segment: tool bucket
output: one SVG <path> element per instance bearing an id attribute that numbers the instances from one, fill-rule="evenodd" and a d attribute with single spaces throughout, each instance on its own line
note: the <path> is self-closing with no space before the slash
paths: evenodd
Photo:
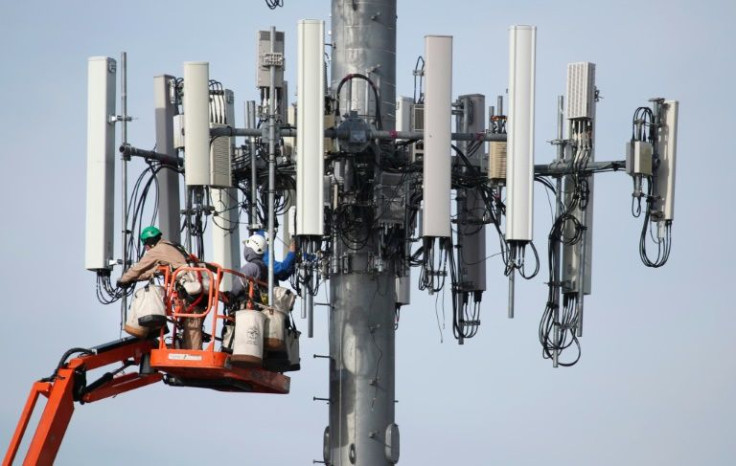
<path id="1" fill-rule="evenodd" d="M 233 351 L 230 359 L 233 364 L 244 366 L 261 366 L 263 361 L 265 320 L 266 318 L 264 314 L 260 312 L 252 310 L 240 310 L 235 313 L 235 332 L 233 344 Z"/>

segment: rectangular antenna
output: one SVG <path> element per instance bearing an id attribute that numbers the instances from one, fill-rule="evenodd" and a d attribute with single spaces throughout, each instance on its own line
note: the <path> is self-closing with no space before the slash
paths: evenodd
<path id="1" fill-rule="evenodd" d="M 658 131 L 656 144 L 659 157 L 659 165 L 654 172 L 654 191 L 655 201 L 653 207 L 652 220 L 657 221 L 672 221 L 674 217 L 674 200 L 675 170 L 677 139 L 677 127 L 679 102 L 675 100 L 666 100 L 659 107 L 660 113 L 659 117 L 660 125 Z"/>
<path id="2" fill-rule="evenodd" d="M 185 171 L 185 181 L 187 186 L 204 186 L 210 184 L 210 145 L 209 102 L 209 64 L 205 62 L 184 62 L 184 94 L 183 99 L 184 117 Z"/>
<path id="3" fill-rule="evenodd" d="M 87 155 L 87 180 L 85 268 L 92 271 L 110 269 L 113 258 L 114 179 L 115 129 L 114 125 L 115 105 L 116 60 L 108 57 L 92 57 L 88 60 Z"/>
<path id="4" fill-rule="evenodd" d="M 595 88 L 595 64 L 587 62 L 568 63 L 567 78 L 567 119 L 590 118 L 594 118 Z"/>
<path id="5" fill-rule="evenodd" d="M 584 295 L 590 295 L 592 290 L 593 212 L 594 178 L 591 174 L 586 181 L 587 197 L 584 210 L 580 204 L 570 213 L 585 227 L 584 237 L 578 244 L 562 244 L 562 274 L 563 292 L 580 294 L 581 289 Z M 572 129 L 570 137 L 575 138 L 578 148 L 582 149 L 583 144 L 587 145 L 587 165 L 595 161 L 595 117 L 596 113 L 595 100 L 595 64 L 587 62 L 568 63 L 567 74 L 567 118 L 570 122 L 577 121 L 590 121 L 590 127 L 581 134 L 573 134 Z M 571 204 L 575 183 L 570 175 L 564 178 L 564 201 L 566 205 Z M 562 235 L 569 238 L 574 235 L 571 221 L 567 223 Z M 574 160 L 566 160 L 566 163 L 574 164 Z"/>
<path id="6" fill-rule="evenodd" d="M 506 240 L 531 241 L 533 237 L 533 188 L 534 166 L 534 127 L 535 93 L 536 31 L 536 26 L 511 26 L 510 33 L 509 94 L 507 164 L 507 219 Z"/>
<path id="7" fill-rule="evenodd" d="M 275 87 L 281 89 L 284 84 L 284 52 L 285 36 L 283 31 L 276 31 L 272 53 L 271 34 L 271 30 L 262 30 L 257 32 L 257 46 L 258 62 L 256 68 L 256 77 L 257 87 L 262 88 L 270 88 L 270 65 L 277 65 L 275 76 Z M 301 20 L 304 21 L 317 21 L 315 20 Z"/>
<path id="8" fill-rule="evenodd" d="M 424 103 L 414 103 L 411 107 L 410 117 L 409 121 L 410 127 L 410 131 L 415 132 L 423 132 L 425 127 L 424 108 Z M 424 155 L 424 140 L 422 139 L 414 142 L 410 147 L 410 158 L 412 163 L 419 161 L 423 161 Z"/>
<path id="9" fill-rule="evenodd" d="M 411 98 L 401 96 L 396 102 L 396 131 L 402 132 L 403 131 L 411 131 L 411 110 L 413 103 L 413 99 Z"/>
<path id="10" fill-rule="evenodd" d="M 212 261 L 226 268 L 236 270 L 240 268 L 240 262 L 239 203 L 239 190 L 235 188 L 213 189 L 211 191 L 212 202 L 216 213 L 212 220 L 213 226 L 212 233 L 213 255 Z M 235 127 L 234 93 L 227 88 L 224 92 L 224 111 L 226 124 Z M 220 291 L 232 290 L 232 274 L 224 274 L 221 281 Z M 235 139 L 228 137 L 219 138 L 227 147 L 229 155 Z M 228 166 L 227 175 L 230 178 L 230 170 Z M 226 163 L 230 164 L 229 156 Z M 215 144 L 211 150 L 215 150 Z"/>
<path id="11" fill-rule="evenodd" d="M 168 75 L 161 75 L 154 78 L 155 123 L 156 139 L 156 151 L 174 157 L 178 156 L 175 144 L 174 123 L 178 106 L 174 95 L 175 77 Z M 163 169 L 156 174 L 159 188 L 158 202 L 159 214 L 159 227 L 163 236 L 170 241 L 180 243 L 180 190 L 179 173 L 173 170 Z"/>
<path id="12" fill-rule="evenodd" d="M 395 278 L 395 298 L 396 304 L 401 305 L 411 305 L 411 271 L 409 267 L 403 272 L 407 274 Z"/>
<path id="13" fill-rule="evenodd" d="M 234 138 L 230 137 L 221 136 L 212 140 L 210 144 L 210 185 L 214 187 L 223 188 L 229 188 L 233 186 L 232 177 L 232 163 L 234 148 Z M 220 123 L 210 122 L 210 128 L 222 127 L 235 127 L 234 122 L 234 94 L 232 90 L 226 89 L 222 95 L 217 95 L 210 97 L 214 99 L 220 99 L 224 105 L 225 113 L 230 113 L 230 115 L 226 115 L 224 122 Z M 210 114 L 214 114 L 214 110 Z"/>
<path id="14" fill-rule="evenodd" d="M 447 238 L 451 237 L 450 216 L 451 161 L 450 155 L 452 122 L 451 118 L 452 98 L 452 54 L 453 38 L 449 36 L 425 36 L 425 50 L 426 62 L 425 69 L 426 89 L 424 106 L 424 152 L 423 175 L 423 237 L 442 237 Z"/>
<path id="15" fill-rule="evenodd" d="M 325 86 L 324 63 L 324 22 L 317 20 L 301 20 L 298 24 L 298 72 L 297 95 L 297 205 L 296 234 L 307 236 L 322 236 L 324 232 L 324 185 L 324 98 Z"/>
<path id="16" fill-rule="evenodd" d="M 486 291 L 486 229 L 483 221 L 486 210 L 486 205 L 479 190 L 471 189 L 457 189 L 456 201 L 457 226 L 456 231 L 456 251 L 457 256 L 456 265 L 460 282 L 457 287 L 464 292 L 471 291 Z M 461 112 L 457 114 L 456 131 L 464 133 L 481 134 L 486 130 L 485 101 L 485 96 L 478 94 L 471 94 L 458 96 Z M 478 145 L 474 142 L 462 141 L 459 146 L 471 164 L 478 168 L 478 174 L 484 170 L 481 166 L 485 155 L 484 144 Z"/>

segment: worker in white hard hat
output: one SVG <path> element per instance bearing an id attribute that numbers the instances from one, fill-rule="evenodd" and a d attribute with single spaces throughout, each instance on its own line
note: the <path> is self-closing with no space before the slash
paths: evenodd
<path id="1" fill-rule="evenodd" d="M 259 232 L 252 235 L 247 239 L 243 241 L 244 247 L 243 255 L 245 263 L 239 271 L 247 278 L 251 278 L 265 282 L 268 278 L 268 264 L 270 257 L 267 245 L 267 241 L 263 234 Z M 289 251 L 283 261 L 274 261 L 274 277 L 278 280 L 285 280 L 294 272 L 295 252 L 295 245 L 292 241 Z M 235 295 L 239 294 L 247 287 L 243 279 L 234 281 L 232 293 Z"/>
<path id="2" fill-rule="evenodd" d="M 245 279 L 235 279 L 233 283 L 232 295 L 237 295 L 243 292 L 247 287 L 247 278 L 264 281 L 268 277 L 268 268 L 263 260 L 263 255 L 266 249 L 266 240 L 261 234 L 253 234 L 243 242 L 244 246 L 243 255 L 245 262 L 240 271 L 245 277 Z"/>

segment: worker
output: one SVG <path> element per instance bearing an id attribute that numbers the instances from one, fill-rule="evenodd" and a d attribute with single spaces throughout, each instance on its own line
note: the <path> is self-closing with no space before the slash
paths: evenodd
<path id="1" fill-rule="evenodd" d="M 243 255 L 245 262 L 240 271 L 246 278 L 250 278 L 264 282 L 268 280 L 268 265 L 270 258 L 266 238 L 259 232 L 252 235 L 244 241 L 244 248 Z M 274 278 L 279 281 L 288 279 L 294 272 L 294 263 L 296 258 L 295 249 L 295 244 L 293 240 L 283 261 L 274 261 Z M 232 292 L 233 295 L 238 295 L 246 288 L 246 284 L 243 279 L 235 280 Z"/>
<path id="2" fill-rule="evenodd" d="M 268 252 L 266 238 L 261 232 L 257 232 L 244 241 L 243 255 L 245 262 L 239 271 L 244 277 L 234 277 L 232 291 L 223 293 L 226 303 L 238 305 L 246 296 L 250 286 L 249 279 L 257 280 L 263 282 L 268 281 Z M 285 280 L 294 272 L 295 252 L 295 243 L 291 242 L 289 251 L 283 261 L 274 261 L 274 277 L 278 280 Z M 232 352 L 232 343 L 234 328 L 231 323 L 225 322 L 222 331 L 222 351 Z M 257 289 L 255 296 L 265 297 Z M 256 297 L 257 301 L 261 299 Z"/>
<path id="3" fill-rule="evenodd" d="M 248 288 L 247 279 L 251 279 L 264 281 L 267 278 L 268 272 L 267 266 L 263 260 L 263 256 L 266 249 L 266 239 L 261 235 L 256 233 L 252 235 L 247 239 L 243 241 L 244 246 L 243 253 L 245 264 L 241 267 L 240 272 L 246 278 L 239 278 L 234 280 L 233 284 L 232 295 L 238 295 Z"/>
<path id="4" fill-rule="evenodd" d="M 169 266 L 175 269 L 187 265 L 188 255 L 182 246 L 162 239 L 162 232 L 156 226 L 148 226 L 142 230 L 140 237 L 145 249 L 145 253 L 138 263 L 131 266 L 121 277 L 117 283 L 117 287 L 125 287 L 137 281 L 145 281 L 151 279 L 156 273 L 159 266 Z M 187 349 L 202 349 L 202 330 L 203 318 L 183 318 L 183 335 L 182 348 Z"/>

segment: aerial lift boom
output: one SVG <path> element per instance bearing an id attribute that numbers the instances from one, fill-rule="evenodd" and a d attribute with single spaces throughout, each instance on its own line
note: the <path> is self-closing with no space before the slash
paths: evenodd
<path id="1" fill-rule="evenodd" d="M 207 388 L 219 391 L 257 393 L 288 394 L 290 389 L 290 378 L 280 372 L 293 369 L 279 366 L 270 368 L 231 363 L 229 352 L 215 349 L 215 337 L 202 349 L 183 349 L 173 342 L 166 342 L 167 325 L 157 332 L 158 337 L 141 338 L 129 337 L 91 348 L 72 348 L 63 355 L 53 374 L 34 383 L 1 466 L 9 466 L 13 464 L 39 398 L 42 394 L 47 400 L 24 460 L 23 465 L 52 465 L 57 454 L 74 410 L 74 402 L 91 403 L 161 381 L 168 385 Z M 168 322 L 177 327 L 180 319 L 187 317 L 211 317 L 211 335 L 215 335 L 220 322 L 230 318 L 217 309 L 220 300 L 219 286 L 223 273 L 238 273 L 215 266 L 216 274 L 204 267 L 184 266 L 170 274 L 164 267 L 163 272 L 168 292 L 166 297 Z M 206 293 L 206 309 L 193 314 L 185 307 L 172 304 L 178 301 L 173 285 L 177 275 L 190 271 L 209 274 L 212 285 Z M 121 364 L 117 368 L 105 373 L 93 383 L 87 384 L 87 372 L 114 364 Z M 257 312 L 253 309 L 254 283 L 251 279 L 249 287 L 249 312 Z M 141 367 L 126 373 L 125 370 L 136 366 Z"/>
<path id="2" fill-rule="evenodd" d="M 139 364 L 159 344 L 155 339 L 143 340 L 129 337 L 88 349 L 75 348 L 65 353 L 57 368 L 51 376 L 35 382 L 28 397 L 8 450 L 3 461 L 3 466 L 12 465 L 39 397 L 45 396 L 47 401 L 24 460 L 23 465 L 51 465 L 54 461 L 74 410 L 74 402 L 87 403 L 97 401 L 160 381 L 163 377 L 161 373 L 138 371 L 123 374 L 124 369 Z M 86 372 L 116 363 L 122 363 L 121 367 L 106 373 L 93 383 L 87 385 Z M 66 358 L 75 353 L 83 354 L 66 362 Z"/>

